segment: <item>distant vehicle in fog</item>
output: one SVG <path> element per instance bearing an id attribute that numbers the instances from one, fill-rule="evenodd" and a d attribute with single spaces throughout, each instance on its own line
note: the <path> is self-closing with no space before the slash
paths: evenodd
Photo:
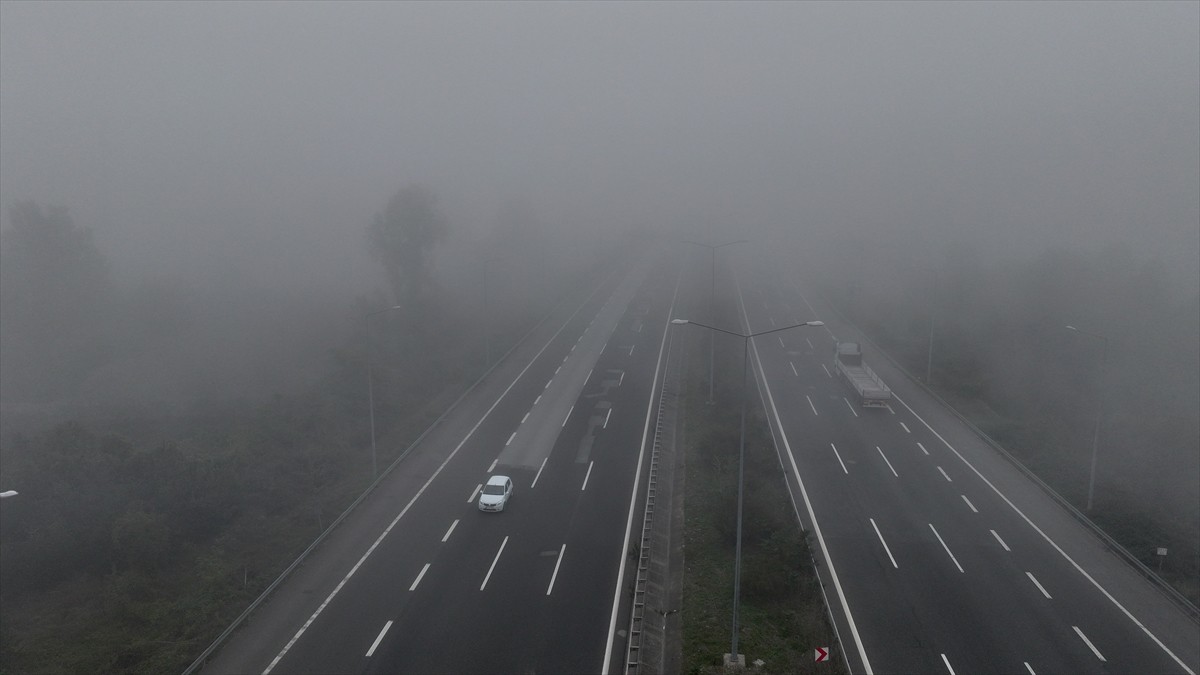
<path id="1" fill-rule="evenodd" d="M 891 390 L 863 360 L 861 348 L 857 342 L 839 342 L 835 348 L 834 367 L 841 374 L 856 392 L 861 407 L 886 407 L 892 398 Z"/>

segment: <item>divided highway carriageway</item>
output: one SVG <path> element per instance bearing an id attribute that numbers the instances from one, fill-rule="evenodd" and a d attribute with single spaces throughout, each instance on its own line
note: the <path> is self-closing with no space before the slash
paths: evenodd
<path id="1" fill-rule="evenodd" d="M 638 487 L 652 398 L 678 278 L 678 261 L 649 249 L 633 256 L 547 319 L 524 340 L 415 447 L 307 560 L 237 631 L 203 670 L 209 673 L 450 673 L 599 672 L 623 653 L 628 595 L 620 591 L 631 516 L 644 489 Z M 508 475 L 514 482 L 513 496 L 503 513 L 482 513 L 476 507 L 479 491 L 490 475 Z"/>
<path id="2" fill-rule="evenodd" d="M 831 308 L 793 282 L 791 268 L 743 269 L 736 287 L 743 331 L 759 331 L 807 320 L 824 320 L 825 329 L 777 334 L 752 341 L 752 364 L 799 519 L 810 532 L 819 571 L 848 663 L 855 673 L 1197 673 L 1200 656 L 1200 627 L 1027 477 L 901 371 Z M 864 408 L 853 404 L 852 390 L 838 378 L 831 364 L 837 341 L 863 342 L 871 364 L 895 395 L 887 408 Z"/>

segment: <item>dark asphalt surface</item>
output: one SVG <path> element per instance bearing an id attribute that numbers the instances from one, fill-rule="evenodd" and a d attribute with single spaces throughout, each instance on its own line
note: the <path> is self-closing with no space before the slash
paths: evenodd
<path id="1" fill-rule="evenodd" d="M 559 332 L 535 335 L 477 391 L 416 450 L 305 565 L 307 569 L 289 579 L 206 668 L 212 672 L 345 673 L 536 673 L 600 672 L 607 648 L 617 580 L 652 386 L 678 269 L 668 258 L 644 254 L 605 280 L 574 314 L 554 319 Z M 503 514 L 479 513 L 472 497 L 490 473 L 513 477 L 514 496 Z M 556 398 L 586 380 L 569 406 Z M 544 438 L 553 439 L 553 448 L 515 447 Z M 623 655 L 624 638 L 616 637 L 612 652 Z"/>
<path id="2" fill-rule="evenodd" d="M 811 530 L 812 522 L 790 464 L 794 459 L 822 536 L 813 546 L 826 548 L 849 612 L 843 608 L 829 569 L 821 570 L 847 656 L 854 672 L 924 673 L 1194 673 L 1198 659 L 1197 628 L 1144 581 L 1107 552 L 1095 538 L 871 348 L 865 345 L 865 359 L 898 394 L 890 409 L 867 409 L 849 405 L 854 393 L 834 372 L 831 363 L 835 339 L 863 341 L 853 328 L 777 274 L 758 270 L 744 273 L 740 286 L 747 330 L 760 331 L 816 318 L 827 322 L 824 329 L 802 328 L 756 339 L 752 355 L 774 429 L 802 521 Z"/>

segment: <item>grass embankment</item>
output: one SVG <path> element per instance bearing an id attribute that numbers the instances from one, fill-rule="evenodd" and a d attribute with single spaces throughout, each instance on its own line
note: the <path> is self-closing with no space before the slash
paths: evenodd
<path id="1" fill-rule="evenodd" d="M 748 671 L 767 673 L 845 673 L 824 606 L 820 585 L 812 565 L 806 536 L 796 520 L 774 445 L 757 397 L 751 389 L 747 421 L 743 515 L 743 539 L 738 651 L 745 655 Z M 687 412 L 683 436 L 686 452 L 685 523 L 685 570 L 683 584 L 683 666 L 686 673 L 719 673 L 731 645 L 732 591 L 736 536 L 737 480 L 739 437 L 740 387 L 716 391 L 716 404 L 707 406 L 707 358 L 692 359 L 684 391 Z M 831 647 L 831 662 L 814 663 L 815 647 Z M 740 359 L 730 357 L 729 370 L 741 375 Z M 731 381 L 718 368 L 717 381 Z M 760 659 L 765 663 L 760 669 L 752 664 Z"/>

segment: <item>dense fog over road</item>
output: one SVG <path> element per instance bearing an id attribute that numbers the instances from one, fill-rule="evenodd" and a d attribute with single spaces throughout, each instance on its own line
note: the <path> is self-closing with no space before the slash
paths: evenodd
<path id="1" fill-rule="evenodd" d="M 634 251 L 657 256 L 649 278 L 665 285 L 669 267 L 714 284 L 712 321 L 735 324 L 733 270 L 770 292 L 804 293 L 833 316 L 804 316 L 860 330 L 872 364 L 887 360 L 967 417 L 1081 509 L 1095 460 L 1096 522 L 1192 600 L 1200 600 L 1200 2 L 391 3 L 245 2 L 3 2 L 0 12 L 0 490 L 18 489 L 0 517 L 3 672 L 179 671 L 366 487 L 372 477 L 542 321 L 624 274 Z M 688 243 L 740 243 L 713 253 Z"/>

